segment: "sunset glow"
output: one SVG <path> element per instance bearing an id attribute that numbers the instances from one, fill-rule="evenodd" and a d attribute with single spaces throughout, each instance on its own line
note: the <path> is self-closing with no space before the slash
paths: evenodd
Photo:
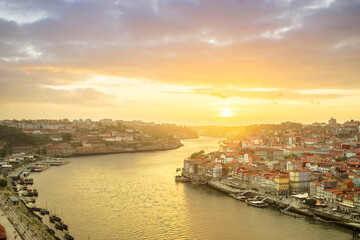
<path id="1" fill-rule="evenodd" d="M 341 121 L 350 118 L 360 118 L 360 113 L 352 110 L 360 108 L 360 63 L 359 1 L 327 1 L 323 0 L 303 1 L 139 1 L 74 1 L 34 1 L 30 4 L 17 1 L 0 1 L 0 50 L 0 109 L 2 118 L 85 118 L 100 119 L 105 117 L 128 120 L 139 119 L 147 121 L 193 124 L 218 124 L 217 117 L 241 114 L 240 118 L 229 119 L 228 124 L 248 124 L 255 121 L 272 123 L 288 120 L 305 122 L 324 121 L 332 115 Z M 231 111 L 217 111 L 231 101 Z"/>
<path id="2" fill-rule="evenodd" d="M 221 115 L 219 116 L 224 117 L 232 117 L 233 115 L 230 108 L 226 107 L 224 108 L 222 108 Z"/>

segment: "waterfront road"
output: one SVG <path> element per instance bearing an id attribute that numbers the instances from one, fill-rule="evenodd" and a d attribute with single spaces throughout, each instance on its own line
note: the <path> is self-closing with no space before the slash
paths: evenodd
<path id="1" fill-rule="evenodd" d="M 0 196 L 0 203 L 2 211 L 4 212 L 6 216 L 13 225 L 17 232 L 21 237 L 22 239 L 27 240 L 41 240 L 48 239 L 40 230 L 38 226 L 35 224 L 38 220 L 31 216 L 30 212 L 26 214 L 27 209 L 19 203 L 19 205 L 14 205 L 9 201 L 7 197 L 2 194 Z M 21 238 L 14 237 L 14 239 L 19 239 Z"/>

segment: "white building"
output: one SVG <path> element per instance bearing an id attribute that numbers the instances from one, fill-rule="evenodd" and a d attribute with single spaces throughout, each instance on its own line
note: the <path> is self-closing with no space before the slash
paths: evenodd
<path id="1" fill-rule="evenodd" d="M 213 178 L 218 178 L 222 177 L 222 164 L 216 164 L 213 169 Z"/>

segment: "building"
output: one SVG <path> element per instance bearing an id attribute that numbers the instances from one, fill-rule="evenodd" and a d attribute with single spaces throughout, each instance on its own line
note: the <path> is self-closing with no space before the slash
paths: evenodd
<path id="1" fill-rule="evenodd" d="M 336 119 L 332 118 L 328 121 L 329 123 L 329 125 L 336 125 L 337 122 Z"/>
<path id="2" fill-rule="evenodd" d="M 274 148 L 256 148 L 258 149 L 254 149 L 254 154 L 258 156 L 263 160 L 276 161 L 283 160 L 284 158 L 284 151 L 280 149 Z"/>
<path id="3" fill-rule="evenodd" d="M 276 174 L 274 178 L 274 182 L 277 195 L 288 195 L 289 193 L 289 174 L 278 173 L 280 174 Z"/>
<path id="4" fill-rule="evenodd" d="M 189 159 L 191 158 L 184 160 L 184 171 L 189 173 L 193 173 L 197 174 L 198 173 L 197 169 L 198 163 L 200 163 L 204 160 L 202 159 Z"/>
<path id="5" fill-rule="evenodd" d="M 219 163 L 215 164 L 215 165 L 213 169 L 213 177 L 214 179 L 218 179 L 222 177 L 222 168 L 223 170 L 222 164 Z"/>
<path id="6" fill-rule="evenodd" d="M 311 178 L 311 171 L 310 171 L 306 169 L 297 169 L 299 170 L 295 170 L 289 171 L 290 192 L 291 193 L 298 193 L 307 192 L 310 186 Z"/>

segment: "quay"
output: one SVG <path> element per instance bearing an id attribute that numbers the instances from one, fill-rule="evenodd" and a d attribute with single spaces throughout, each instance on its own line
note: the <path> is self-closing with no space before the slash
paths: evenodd
<path id="1" fill-rule="evenodd" d="M 35 203 L 37 194 L 36 189 L 28 189 L 33 183 L 32 179 L 27 177 L 33 172 L 40 172 L 44 171 L 52 166 L 61 166 L 70 162 L 68 160 L 57 158 L 51 159 L 42 159 L 42 160 L 30 163 L 26 166 L 22 166 L 9 173 L 8 177 L 9 187 L 0 192 L 0 224 L 6 227 L 6 233 L 10 233 L 7 239 L 11 240 L 16 239 L 30 240 L 57 239 L 73 239 L 73 237 L 69 234 L 67 225 L 61 222 L 61 229 L 55 224 L 51 224 L 49 211 L 45 209 L 36 207 Z M 30 192 L 33 195 L 29 195 Z M 9 221 L 5 221 L 6 218 Z"/>
<path id="2" fill-rule="evenodd" d="M 223 184 L 219 181 L 211 181 L 207 183 L 209 184 L 208 185 L 216 189 L 226 193 L 233 194 L 237 194 L 242 192 L 242 190 L 233 188 L 224 184 Z"/>
<path id="3" fill-rule="evenodd" d="M 245 195 L 250 197 L 254 197 L 265 198 L 265 202 L 274 207 L 279 209 L 280 213 L 295 217 L 308 217 L 325 222 L 338 224 L 349 229 L 354 230 L 354 237 L 357 233 L 359 237 L 355 239 L 360 239 L 360 224 L 360 220 L 350 218 L 343 214 L 335 213 L 330 210 L 326 208 L 317 209 L 315 208 L 311 208 L 303 204 L 301 204 L 301 200 L 291 196 L 287 198 L 259 192 L 254 189 L 250 189 L 250 186 L 246 186 L 242 185 L 236 186 L 232 185 L 227 179 L 219 179 L 217 180 L 213 180 L 207 181 L 207 185 L 217 190 L 227 194 L 237 194 L 241 193 Z M 183 171 L 182 174 L 184 177 L 188 178 L 193 181 L 199 181 L 196 175 L 189 174 Z"/>

